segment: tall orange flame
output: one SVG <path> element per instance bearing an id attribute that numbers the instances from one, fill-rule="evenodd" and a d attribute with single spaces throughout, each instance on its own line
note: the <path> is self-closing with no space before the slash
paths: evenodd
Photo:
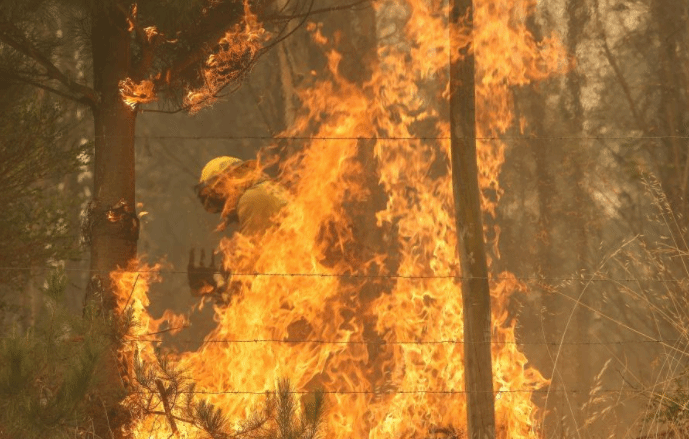
<path id="1" fill-rule="evenodd" d="M 132 327 L 127 334 L 128 338 L 119 352 L 119 358 L 121 365 L 128 369 L 131 365 L 135 355 L 143 350 L 146 360 L 155 360 L 150 343 L 146 341 L 138 342 L 137 338 L 147 338 L 149 334 L 157 332 L 163 320 L 156 320 L 149 315 L 147 309 L 150 304 L 148 293 L 151 284 L 161 280 L 157 272 L 160 267 L 141 264 L 137 261 L 131 261 L 128 267 L 116 270 L 110 274 L 117 296 L 116 311 L 121 316 L 129 315 L 132 321 Z"/>
<path id="2" fill-rule="evenodd" d="M 204 397 L 234 417 L 246 416 L 258 397 L 240 392 L 270 390 L 281 376 L 289 377 L 296 389 L 310 391 L 320 386 L 330 393 L 327 438 L 365 438 L 427 437 L 430 431 L 462 431 L 466 414 L 463 368 L 461 292 L 453 277 L 458 271 L 450 170 L 446 86 L 451 52 L 448 44 L 447 9 L 441 1 L 405 0 L 410 17 L 405 29 L 408 48 L 380 47 L 378 65 L 372 67 L 373 77 L 361 86 L 347 80 L 337 73 L 342 54 L 327 48 L 328 42 L 313 25 L 314 40 L 325 46 L 329 69 L 313 88 L 300 91 L 304 112 L 285 136 L 312 134 L 315 139 L 281 164 L 280 182 L 289 190 L 287 206 L 281 212 L 278 224 L 261 236 L 236 235 L 222 241 L 225 268 L 233 272 L 239 291 L 228 306 L 215 307 L 216 326 L 199 350 L 178 355 L 179 366 L 193 377 Z M 537 43 L 526 27 L 524 18 L 535 8 L 535 0 L 483 0 L 476 3 L 474 40 L 477 63 L 477 122 L 479 137 L 498 137 L 513 124 L 511 88 L 563 71 L 568 61 L 555 37 Z M 548 384 L 539 372 L 527 366 L 527 359 L 517 348 L 513 322 L 506 309 L 511 295 L 526 288 L 512 274 L 503 272 L 491 284 L 493 315 L 493 349 L 498 435 L 505 438 L 537 437 L 532 391 Z M 352 207 L 365 204 L 375 190 L 363 180 L 362 150 L 375 158 L 375 171 L 386 200 L 368 227 L 380 229 L 380 243 L 358 243 L 361 231 Z M 506 145 L 497 140 L 479 142 L 480 187 L 498 195 L 482 201 L 485 214 L 494 215 L 501 191 L 498 179 Z M 170 427 L 150 416 L 139 419 L 133 430 L 143 437 L 168 437 Z M 435 140 L 420 139 L 419 123 L 434 127 Z"/>

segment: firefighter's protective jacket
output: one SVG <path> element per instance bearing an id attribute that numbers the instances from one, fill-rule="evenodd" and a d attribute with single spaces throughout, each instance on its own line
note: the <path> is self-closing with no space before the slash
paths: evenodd
<path id="1" fill-rule="evenodd" d="M 286 203 L 286 198 L 284 195 L 284 189 L 269 180 L 265 180 L 254 185 L 245 190 L 238 200 L 236 211 L 239 222 L 239 230 L 242 234 L 250 236 L 256 236 L 261 235 L 269 228 L 273 225 L 278 213 Z"/>
<path id="2" fill-rule="evenodd" d="M 223 201 L 219 197 L 214 204 L 210 204 L 212 210 L 208 209 L 209 204 L 205 201 L 208 196 L 217 193 L 213 191 L 214 184 L 222 184 L 227 181 L 217 179 L 209 184 L 202 182 L 197 192 L 207 210 L 215 212 L 222 211 L 225 222 L 218 230 L 224 229 L 227 224 L 236 221 L 239 226 L 239 232 L 246 236 L 260 238 L 271 227 L 276 223 L 280 211 L 287 203 L 286 190 L 276 183 L 268 180 L 266 176 L 260 176 L 255 181 L 241 188 L 242 184 L 235 185 L 231 191 L 218 193 L 230 194 L 225 200 L 225 205 L 222 209 L 218 203 Z M 201 296 L 209 294 L 216 294 L 221 297 L 223 302 L 227 302 L 232 294 L 229 284 L 231 273 L 216 270 L 212 260 L 210 266 L 203 266 L 203 255 L 200 265 L 196 266 L 193 249 L 190 254 L 188 268 L 189 285 L 193 296 Z"/>
<path id="3" fill-rule="evenodd" d="M 236 212 L 239 224 L 239 232 L 247 236 L 260 237 L 271 227 L 275 224 L 279 212 L 286 204 L 286 199 L 284 189 L 272 181 L 264 180 L 246 189 L 239 198 L 237 203 Z M 230 297 L 234 294 L 230 273 L 215 274 L 213 278 L 221 301 L 225 303 L 229 303 Z"/>

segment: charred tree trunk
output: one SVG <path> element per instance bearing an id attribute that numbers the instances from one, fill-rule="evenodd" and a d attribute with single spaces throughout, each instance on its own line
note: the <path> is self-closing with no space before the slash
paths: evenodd
<path id="1" fill-rule="evenodd" d="M 94 81 L 94 88 L 101 99 L 94 111 L 95 145 L 94 172 L 94 196 L 90 210 L 91 269 L 92 275 L 87 298 L 101 301 L 101 306 L 106 310 L 114 309 L 115 301 L 108 273 L 120 267 L 125 268 L 129 261 L 136 257 L 138 226 L 135 211 L 134 136 L 136 112 L 126 105 L 120 96 L 118 82 L 128 77 L 130 69 L 130 39 L 126 17 L 119 10 L 103 5 L 94 7 L 92 42 Z M 122 7 L 128 11 L 129 3 Z"/>
<path id="2" fill-rule="evenodd" d="M 452 178 L 455 206 L 458 251 L 461 263 L 464 334 L 465 385 L 467 400 L 467 432 L 470 439 L 495 438 L 494 400 L 492 378 L 490 292 L 482 222 L 476 151 L 475 72 L 474 53 L 470 50 L 463 50 L 462 59 L 450 64 L 450 111 Z M 473 9 L 472 0 L 450 0 L 450 24 L 456 24 L 463 17 L 467 17 L 467 25 L 473 30 Z M 450 33 L 457 32 L 456 26 L 452 26 Z M 451 35 L 450 41 L 458 41 Z"/>
<path id="3" fill-rule="evenodd" d="M 109 273 L 119 267 L 125 268 L 130 260 L 136 257 L 138 232 L 138 222 L 135 211 L 134 134 L 136 112 L 124 103 L 119 92 L 119 81 L 128 77 L 130 69 L 130 36 L 124 11 L 129 11 L 130 2 L 120 2 L 121 9 L 117 9 L 110 2 L 94 4 L 92 18 L 93 85 L 101 100 L 94 109 L 95 148 L 94 169 L 94 192 L 89 214 L 90 220 L 91 279 L 87 291 L 86 301 L 98 301 L 96 309 L 105 313 L 115 310 L 116 300 Z M 123 425 L 129 423 L 129 414 L 119 403 L 124 396 L 126 389 L 115 354 L 105 357 L 101 366 L 108 376 L 97 397 L 102 400 L 93 408 L 94 426 L 98 437 L 120 437 Z M 112 352 L 116 352 L 118 340 L 113 340 Z"/>

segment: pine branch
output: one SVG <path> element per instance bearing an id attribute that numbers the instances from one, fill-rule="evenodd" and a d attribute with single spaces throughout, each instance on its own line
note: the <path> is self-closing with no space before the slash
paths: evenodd
<path id="1" fill-rule="evenodd" d="M 167 391 L 162 380 L 156 378 L 156 385 L 160 395 L 161 400 L 163 404 L 164 410 L 172 431 L 175 436 L 179 435 L 178 434 L 178 429 L 176 424 L 175 419 L 171 411 L 171 407 L 167 395 Z"/>
<path id="2" fill-rule="evenodd" d="M 142 27 L 138 15 L 138 9 L 135 3 L 130 10 L 126 10 L 123 5 L 118 4 L 116 7 L 122 14 L 126 16 L 131 30 L 133 30 L 136 37 L 136 41 L 141 49 L 141 57 L 134 70 L 134 77 L 137 81 L 141 81 L 149 76 L 156 54 L 156 50 L 159 45 L 165 41 L 164 36 L 156 31 L 155 27 L 147 28 Z M 151 33 L 146 31 L 151 29 Z"/>
<path id="3" fill-rule="evenodd" d="M 4 20 L 0 20 L 0 40 L 19 52 L 28 57 L 44 68 L 49 79 L 57 80 L 74 93 L 80 95 L 92 106 L 96 106 L 99 101 L 97 94 L 93 89 L 84 85 L 74 81 L 61 71 L 43 54 L 30 42 L 23 36 L 21 31 L 10 22 Z"/>
<path id="4" fill-rule="evenodd" d="M 197 420 L 198 424 L 204 430 L 213 438 L 220 438 L 228 436 L 222 431 L 225 424 L 225 420 L 221 410 L 205 400 L 203 400 L 195 405 L 194 416 Z"/>
<path id="5" fill-rule="evenodd" d="M 42 83 L 26 77 L 22 75 L 16 74 L 12 72 L 0 72 L 0 78 L 5 78 L 9 80 L 19 82 L 39 88 L 47 91 L 56 95 L 73 101 L 79 103 L 86 104 L 91 103 L 83 97 L 75 96 L 49 86 Z"/>
<path id="6" fill-rule="evenodd" d="M 281 42 L 285 40 L 303 26 L 311 15 L 313 10 L 314 0 L 311 0 L 308 9 L 306 13 L 301 15 L 301 21 L 292 29 L 286 34 L 281 36 L 275 40 L 271 42 L 271 44 L 263 48 L 258 55 L 257 58 L 261 56 L 267 52 Z M 287 29 L 289 23 L 288 22 L 280 33 L 280 36 L 284 30 Z"/>
<path id="7" fill-rule="evenodd" d="M 278 383 L 277 396 L 277 413 L 276 420 L 280 434 L 280 437 L 291 438 L 295 436 L 294 431 L 294 424 L 295 402 L 293 397 L 290 383 L 288 379 L 281 379 Z"/>
<path id="8" fill-rule="evenodd" d="M 359 0 L 354 2 L 343 5 L 324 8 L 314 9 L 309 12 L 297 14 L 286 15 L 282 15 L 278 14 L 265 17 L 265 21 L 288 21 L 296 19 L 330 12 L 337 11 L 352 9 L 357 6 L 367 4 L 369 7 L 372 3 L 372 0 Z"/>
<path id="9" fill-rule="evenodd" d="M 172 62 L 170 67 L 163 72 L 156 81 L 156 86 L 177 82 L 187 71 L 188 69 L 202 61 L 219 42 L 224 35 L 243 19 L 243 4 L 239 1 L 227 1 L 213 8 L 203 17 L 194 24 L 190 29 L 180 32 L 181 36 L 188 42 L 191 48 L 188 52 L 180 55 L 176 60 Z"/>

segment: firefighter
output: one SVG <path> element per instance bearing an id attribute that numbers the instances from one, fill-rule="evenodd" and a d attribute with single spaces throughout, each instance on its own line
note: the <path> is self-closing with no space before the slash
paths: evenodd
<path id="1" fill-rule="evenodd" d="M 267 177 L 260 168 L 256 160 L 243 161 L 235 157 L 224 156 L 213 159 L 206 164 L 202 171 L 199 183 L 194 189 L 206 211 L 221 214 L 223 221 L 219 229 L 223 230 L 228 224 L 237 223 L 241 234 L 259 238 L 273 225 L 279 212 L 286 203 L 283 189 Z M 221 296 L 225 301 L 229 297 L 228 282 L 229 273 L 222 273 L 215 267 L 213 254 L 209 265 L 205 265 L 203 250 L 198 266 L 195 262 L 194 249 L 190 253 L 188 268 L 189 285 L 194 296 L 212 295 Z"/>

